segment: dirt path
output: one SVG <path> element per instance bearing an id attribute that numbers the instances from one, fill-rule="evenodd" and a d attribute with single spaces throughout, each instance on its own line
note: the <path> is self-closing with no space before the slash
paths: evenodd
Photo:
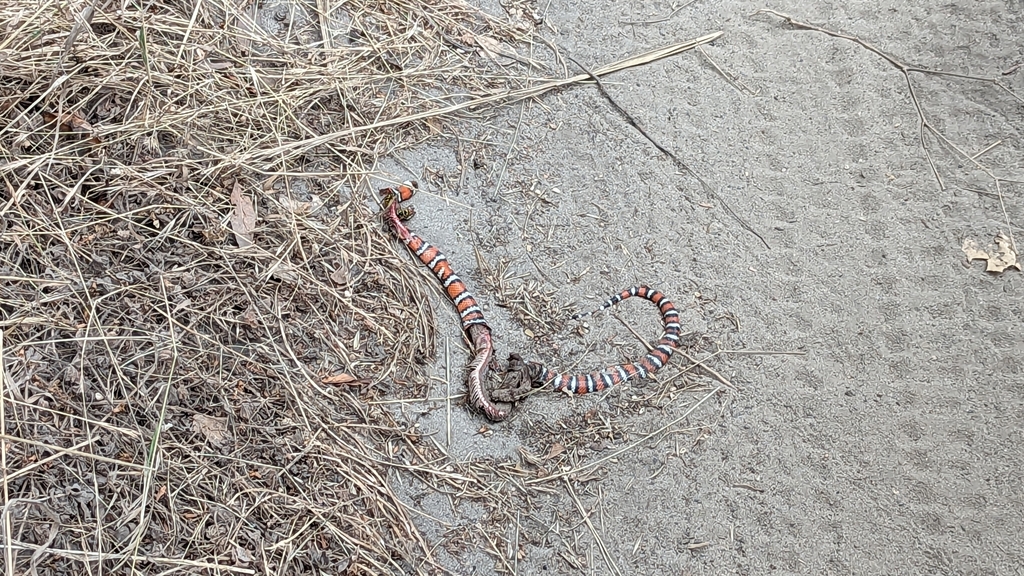
<path id="1" fill-rule="evenodd" d="M 603 480 L 570 484 L 503 534 L 520 549 L 519 573 L 681 574 L 1021 574 L 1024 377 L 1024 282 L 1018 271 L 987 275 L 980 263 L 965 267 L 961 244 L 968 236 L 987 242 L 1000 230 L 1022 236 L 1021 184 L 1004 183 L 1006 219 L 985 173 L 930 140 L 944 189 L 939 188 L 920 145 L 917 116 L 902 75 L 881 58 L 850 42 L 790 28 L 752 2 L 695 3 L 658 24 L 623 24 L 670 15 L 670 3 L 570 2 L 540 3 L 548 37 L 591 66 L 720 29 L 726 32 L 705 54 L 738 82 L 731 86 L 700 53 L 690 53 L 607 78 L 608 91 L 657 137 L 714 185 L 722 199 L 768 241 L 768 250 L 690 177 L 680 175 L 589 86 L 575 87 L 524 105 L 490 127 L 478 124 L 462 143 L 405 155 L 405 165 L 445 172 L 448 183 L 425 184 L 415 230 L 446 251 L 487 305 L 502 353 L 517 351 L 570 368 L 590 369 L 640 351 L 637 341 L 608 313 L 593 318 L 584 336 L 572 322 L 530 339 L 519 319 L 487 291 L 473 250 L 490 263 L 511 259 L 511 271 L 551 291 L 554 304 L 589 308 L 621 288 L 647 282 L 667 292 L 683 311 L 684 329 L 700 333 L 702 358 L 715 349 L 802 352 L 798 355 L 719 354 L 710 364 L 743 390 L 715 395 L 684 425 L 605 464 Z M 521 444 L 541 455 L 558 441 L 567 450 L 550 461 L 583 463 L 600 458 L 680 415 L 718 383 L 704 373 L 580 400 L 545 394 L 527 400 L 513 420 L 476 435 L 484 419 L 456 405 L 451 415 L 453 457 L 512 456 Z M 958 4 L 850 2 L 827 7 L 788 1 L 771 5 L 802 20 L 858 36 L 920 67 L 995 77 L 1023 60 L 1024 6 L 1008 1 Z M 934 126 L 972 155 L 999 141 L 981 160 L 1001 177 L 1022 181 L 1024 106 L 992 85 L 916 74 L 914 88 Z M 408 496 L 431 514 L 476 535 L 481 509 L 411 492 Z M 657 312 L 639 303 L 621 306 L 620 316 L 648 340 L 658 337 Z M 447 559 L 459 573 L 489 573 L 493 560 L 476 550 Z M 440 313 L 441 333 L 450 334 L 453 367 L 464 362 L 454 315 Z M 445 436 L 444 409 L 425 413 L 420 426 Z M 1024 69 L 1000 78 L 1024 95 Z M 496 144 L 486 156 L 470 136 Z M 593 531 L 582 521 L 578 505 L 590 513 Z M 428 536 L 446 529 L 424 520 Z M 702 390 L 672 392 L 685 384 Z"/>

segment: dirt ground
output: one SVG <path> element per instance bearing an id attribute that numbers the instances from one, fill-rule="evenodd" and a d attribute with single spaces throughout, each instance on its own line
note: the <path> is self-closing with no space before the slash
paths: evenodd
<path id="1" fill-rule="evenodd" d="M 640 353 L 639 341 L 608 312 L 588 320 L 589 329 L 563 319 L 529 326 L 490 289 L 475 253 L 491 266 L 508 260 L 511 283 L 568 312 L 590 308 L 620 289 L 644 282 L 659 288 L 681 307 L 685 331 L 696 331 L 689 352 L 734 385 L 704 398 L 722 382 L 678 356 L 659 380 L 581 399 L 539 394 L 520 404 L 511 420 L 493 425 L 461 405 L 412 405 L 405 413 L 438 438 L 455 459 L 514 458 L 519 450 L 578 466 L 600 460 L 590 481 L 574 480 L 525 509 L 514 527 L 488 527 L 479 504 L 453 502 L 397 477 L 399 493 L 426 513 L 419 524 L 429 538 L 464 532 L 476 544 L 495 531 L 512 543 L 515 561 L 503 567 L 474 544 L 438 551 L 452 570 L 470 575 L 510 569 L 522 574 L 1024 574 L 1019 536 L 1024 530 L 1023 282 L 1020 271 L 986 274 L 982 261 L 967 265 L 961 247 L 967 237 L 987 243 L 999 232 L 1021 235 L 1024 105 L 992 83 L 912 73 L 913 88 L 928 121 L 959 148 L 977 159 L 990 173 L 931 136 L 926 141 L 943 186 L 932 172 L 906 80 L 900 70 L 853 42 L 789 26 L 754 2 L 643 3 L 550 1 L 537 5 L 545 36 L 588 67 L 721 29 L 726 33 L 709 47 L 605 78 L 609 92 L 638 122 L 706 179 L 720 198 L 707 194 L 623 120 L 593 86 L 577 86 L 518 105 L 497 119 L 454 126 L 459 137 L 416 150 L 380 170 L 394 178 L 417 177 L 424 183 L 412 229 L 443 249 L 486 306 L 501 355 L 513 350 L 561 368 L 587 370 Z M 770 3 L 799 20 L 859 37 L 914 67 L 997 78 L 1019 96 L 1024 94 L 1024 3 L 1009 1 L 937 4 L 924 2 Z M 465 356 L 454 314 L 436 298 L 441 345 L 433 397 L 460 390 Z M 626 302 L 616 314 L 649 341 L 658 335 L 657 314 L 649 304 Z M 552 52 L 541 44 L 519 53 L 548 63 Z M 678 419 L 667 431 L 618 454 L 613 452 Z M 770 249 L 726 212 L 726 205 L 763 237 Z M 1002 178 L 1000 200 L 990 174 Z"/>

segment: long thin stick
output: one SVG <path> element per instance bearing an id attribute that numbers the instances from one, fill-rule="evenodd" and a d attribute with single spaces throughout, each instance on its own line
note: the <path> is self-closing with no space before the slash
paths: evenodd
<path id="1" fill-rule="evenodd" d="M 6 512 L 3 516 L 3 531 L 5 543 L 4 550 L 4 556 L 6 569 L 5 574 L 14 574 L 14 559 L 12 543 L 13 531 L 10 514 Z M 0 432 L 6 431 L 5 402 L 7 390 L 7 385 L 4 358 L 3 330 L 0 330 Z M 5 440 L 0 440 L 0 471 L 3 475 L 2 482 L 4 502 L 10 502 L 8 469 L 7 462 L 7 444 Z"/>
<path id="2" fill-rule="evenodd" d="M 574 503 L 579 511 L 584 522 L 590 531 L 596 543 L 607 566 L 616 574 L 621 576 L 621 571 L 609 552 L 600 534 L 590 519 L 589 515 L 579 499 L 569 479 L 562 477 L 567 490 Z"/>
<path id="3" fill-rule="evenodd" d="M 581 82 L 630 68 L 643 65 L 684 52 L 713 41 L 723 35 L 723 31 L 717 31 L 695 39 L 667 46 L 611 63 L 596 69 L 591 73 L 581 74 L 564 79 L 550 80 L 534 87 L 508 91 L 477 98 L 458 104 L 410 115 L 393 118 L 365 125 L 357 126 L 344 130 L 327 133 L 316 137 L 286 143 L 274 148 L 257 150 L 232 158 L 239 162 L 247 163 L 271 160 L 285 152 L 310 149 L 329 142 L 346 139 L 363 132 L 425 119 L 449 115 L 462 110 L 487 104 L 502 103 L 506 104 L 540 95 L 553 89 Z M 209 154 L 218 154 L 213 150 L 209 150 Z"/>
<path id="4" fill-rule="evenodd" d="M 591 71 L 567 53 L 566 57 L 584 71 L 596 84 L 600 92 L 611 105 L 638 131 L 661 152 L 666 156 L 671 159 L 680 171 L 690 174 L 700 183 L 705 192 L 717 200 L 731 217 L 746 230 L 758 238 L 767 249 L 772 249 L 763 236 L 756 231 L 728 205 L 714 189 L 696 172 L 676 155 L 657 141 L 640 125 L 636 119 L 617 103 L 607 90 L 597 73 Z"/>

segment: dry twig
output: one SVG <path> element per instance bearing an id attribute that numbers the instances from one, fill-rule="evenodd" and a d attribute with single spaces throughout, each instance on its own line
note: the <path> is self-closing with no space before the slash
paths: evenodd
<path id="1" fill-rule="evenodd" d="M 990 167 L 982 163 L 977 159 L 989 149 L 971 155 L 953 142 L 930 122 L 917 95 L 911 75 L 914 73 L 982 82 L 991 84 L 1023 105 L 1024 98 L 1013 92 L 997 77 L 984 77 L 927 69 L 909 65 L 859 37 L 842 33 L 797 20 L 790 16 L 770 9 L 760 9 L 754 14 L 770 14 L 782 19 L 793 28 L 813 31 L 854 43 L 880 57 L 902 73 L 907 85 L 908 92 L 918 118 L 919 139 L 928 164 L 940 190 L 945 190 L 946 186 L 944 182 L 930 150 L 927 134 L 931 134 L 938 142 L 945 145 L 968 163 L 976 167 L 992 180 L 1003 217 L 1010 235 L 1011 246 L 1016 253 L 1016 248 L 1000 182 L 1004 180 L 996 176 Z"/>

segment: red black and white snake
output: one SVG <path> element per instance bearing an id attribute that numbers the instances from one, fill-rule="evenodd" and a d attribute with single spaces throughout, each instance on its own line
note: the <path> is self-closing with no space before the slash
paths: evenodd
<path id="1" fill-rule="evenodd" d="M 637 362 L 610 366 L 587 374 L 569 374 L 557 372 L 537 362 L 526 362 L 517 354 L 511 354 L 505 377 L 505 383 L 502 389 L 495 391 L 494 398 L 500 401 L 513 401 L 525 395 L 524 391 L 529 388 L 548 387 L 557 391 L 565 390 L 577 394 L 597 392 L 633 379 L 641 379 L 652 375 L 668 363 L 680 340 L 681 328 L 677 308 L 659 291 L 641 284 L 613 296 L 594 311 L 573 316 L 573 320 L 585 317 L 610 307 L 630 297 L 638 297 L 646 299 L 658 306 L 662 316 L 664 331 L 657 344 L 650 352 Z"/>
<path id="2" fill-rule="evenodd" d="M 412 253 L 434 273 L 459 313 L 462 327 L 473 346 L 474 356 L 469 368 L 469 385 L 470 403 L 493 421 L 504 420 L 509 414 L 493 403 L 491 398 L 505 403 L 522 399 L 531 388 L 548 387 L 557 391 L 565 390 L 577 394 L 598 392 L 633 379 L 641 379 L 652 375 L 668 363 L 680 340 L 681 328 L 677 308 L 659 291 L 644 285 L 624 290 L 610 298 L 594 311 L 573 316 L 573 320 L 582 318 L 613 306 L 630 297 L 644 298 L 658 306 L 664 326 L 664 331 L 656 346 L 638 362 L 614 365 L 586 374 L 559 373 L 537 362 L 526 362 L 517 354 L 510 355 L 502 386 L 489 397 L 485 385 L 493 354 L 491 331 L 477 302 L 441 251 L 407 229 L 403 222 L 414 215 L 413 208 L 400 205 L 415 193 L 415 182 L 407 182 L 397 187 L 382 189 L 385 219 Z"/>
<path id="3" fill-rule="evenodd" d="M 395 232 L 412 253 L 431 270 L 441 283 L 448 297 L 455 306 L 460 316 L 462 328 L 472 344 L 474 355 L 469 367 L 468 379 L 470 404 L 483 412 L 491 421 L 501 421 L 509 415 L 491 402 L 484 387 L 493 356 L 493 346 L 490 329 L 477 302 L 464 283 L 454 271 L 448 260 L 439 250 L 408 230 L 402 221 L 410 219 L 414 213 L 412 208 L 399 205 L 413 196 L 416 188 L 416 182 L 406 182 L 396 188 L 381 189 L 385 209 L 384 216 Z"/>

